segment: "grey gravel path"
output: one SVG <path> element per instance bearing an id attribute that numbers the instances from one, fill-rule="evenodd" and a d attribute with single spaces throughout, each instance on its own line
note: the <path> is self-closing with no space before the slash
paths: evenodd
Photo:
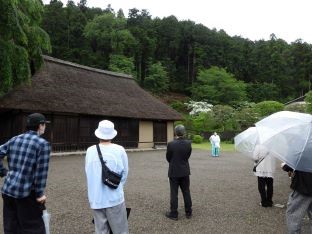
<path id="1" fill-rule="evenodd" d="M 208 151 L 194 150 L 190 161 L 191 167 L 191 191 L 193 203 L 193 218 L 189 220 L 184 217 L 182 193 L 179 194 L 179 221 L 168 220 L 164 215 L 169 206 L 169 186 L 167 176 L 167 164 L 164 150 L 159 151 L 137 152 L 128 152 L 130 172 L 125 191 L 126 197 L 126 206 L 132 208 L 129 220 L 130 233 L 245 233 L 286 233 L 285 224 L 285 208 L 263 208 L 258 205 L 259 201 L 256 178 L 252 173 L 252 161 L 244 156 L 234 153 L 221 153 L 221 157 L 217 158 L 208 157 Z M 84 169 L 84 156 L 67 156 L 65 157 L 52 157 L 50 167 L 47 191 L 48 200 L 47 207 L 51 215 L 51 234 L 76 234 L 93 233 L 92 217 L 87 200 Z M 289 177 L 278 168 L 274 182 L 274 203 L 286 204 L 289 191 Z M 2 212 L 0 212 L 0 227 L 2 227 Z M 0 208 L 2 211 L 2 199 L 0 199 Z"/>

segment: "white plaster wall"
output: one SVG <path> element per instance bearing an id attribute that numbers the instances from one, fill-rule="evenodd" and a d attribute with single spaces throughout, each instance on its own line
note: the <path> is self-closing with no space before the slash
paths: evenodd
<path id="1" fill-rule="evenodd" d="M 141 120 L 139 124 L 139 141 L 138 148 L 151 148 L 154 146 L 153 141 L 153 122 L 151 121 L 143 121 Z"/>

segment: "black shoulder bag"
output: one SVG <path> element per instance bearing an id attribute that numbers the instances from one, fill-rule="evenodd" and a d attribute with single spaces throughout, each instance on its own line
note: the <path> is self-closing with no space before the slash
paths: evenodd
<path id="1" fill-rule="evenodd" d="M 123 176 L 115 172 L 110 170 L 106 165 L 106 162 L 104 162 L 100 149 L 99 145 L 96 145 L 97 151 L 98 151 L 98 155 L 102 165 L 102 182 L 109 187 L 113 189 L 117 189 L 120 183 L 122 177 Z"/>

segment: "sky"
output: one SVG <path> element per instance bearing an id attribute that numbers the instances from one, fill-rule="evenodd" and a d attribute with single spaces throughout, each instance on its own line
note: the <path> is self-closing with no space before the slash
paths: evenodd
<path id="1" fill-rule="evenodd" d="M 181 0 L 92 0 L 87 0 L 87 7 L 98 7 L 105 9 L 109 3 L 116 13 L 121 7 L 126 17 L 128 14 L 128 10 L 132 8 L 142 9 L 146 9 L 154 19 L 156 17 L 162 18 L 172 15 L 176 16 L 179 20 L 191 20 L 196 23 L 200 23 L 211 29 L 224 30 L 229 36 L 239 36 L 253 40 L 269 40 L 272 33 L 278 38 L 282 39 L 289 43 L 293 42 L 298 39 L 302 39 L 302 41 L 312 44 L 312 16 L 311 12 L 312 6 L 312 0 L 193 0 L 191 1 Z M 43 0 L 44 4 L 48 4 L 51 0 Z M 65 5 L 68 0 L 61 0 Z M 77 3 L 80 0 L 73 0 Z"/>

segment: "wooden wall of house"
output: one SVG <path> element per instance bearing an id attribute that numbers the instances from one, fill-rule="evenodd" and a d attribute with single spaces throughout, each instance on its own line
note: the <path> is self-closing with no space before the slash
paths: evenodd
<path id="1" fill-rule="evenodd" d="M 167 144 L 167 122 L 165 121 L 154 121 L 153 126 L 153 138 L 154 144 Z"/>
<path id="2" fill-rule="evenodd" d="M 43 113 L 51 123 L 47 124 L 46 131 L 43 137 L 51 143 L 52 147 L 52 151 L 56 152 L 59 151 L 68 151 L 85 150 L 90 146 L 98 142 L 98 139 L 95 137 L 94 132 L 101 120 L 108 119 L 113 122 L 118 133 L 116 138 L 112 141 L 123 146 L 126 148 L 137 148 L 139 139 L 139 119 L 117 118 L 106 118 L 101 116 L 79 115 L 60 114 L 52 113 L 51 114 Z M 0 144 L 4 143 L 13 136 L 23 133 L 26 129 L 26 116 L 32 112 L 4 110 L 0 110 Z"/>
<path id="3" fill-rule="evenodd" d="M 25 130 L 26 126 L 26 116 L 28 115 L 19 111 L 14 111 L 10 110 L 0 109 L 0 145 L 4 143 L 13 136 L 21 134 Z"/>

